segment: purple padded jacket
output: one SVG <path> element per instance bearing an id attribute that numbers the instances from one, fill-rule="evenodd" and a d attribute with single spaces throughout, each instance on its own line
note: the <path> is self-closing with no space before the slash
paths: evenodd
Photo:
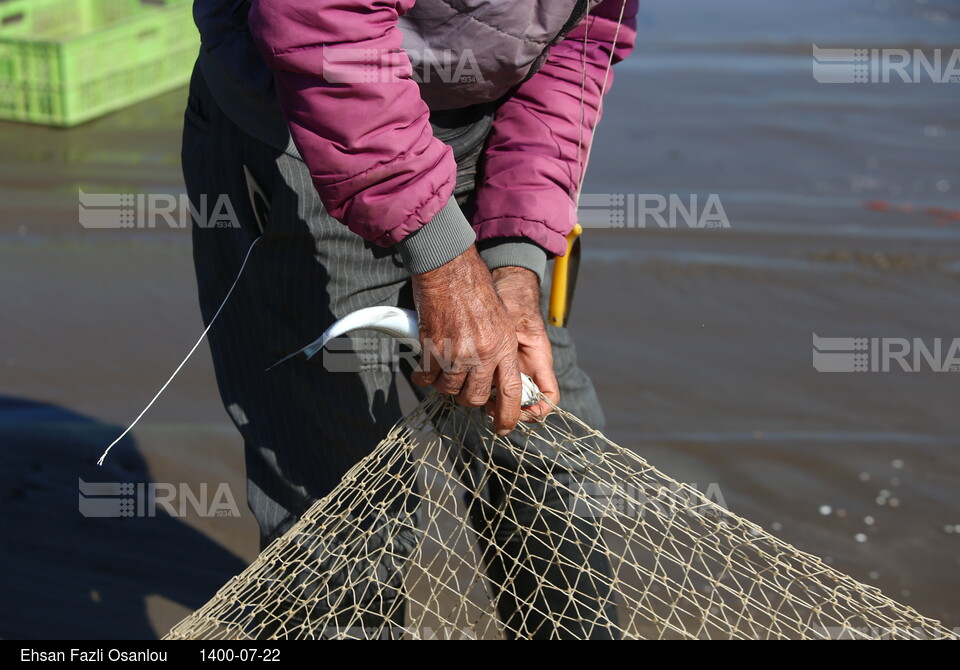
<path id="1" fill-rule="evenodd" d="M 609 90 L 608 64 L 619 62 L 633 49 L 638 0 L 217 0 L 196 0 L 193 12 L 202 37 L 201 59 L 203 76 L 228 115 L 243 116 L 241 125 L 255 133 L 270 128 L 270 120 L 282 118 L 328 212 L 362 237 L 383 246 L 397 245 L 410 272 L 424 272 L 446 263 L 476 241 L 490 251 L 483 256 L 490 267 L 513 264 L 529 267 L 542 276 L 547 256 L 565 252 L 565 237 L 576 221 L 575 195 L 603 89 Z M 452 198 L 456 169 L 451 149 L 432 135 L 429 112 L 498 101 L 484 156 L 473 220 L 468 222 Z"/>

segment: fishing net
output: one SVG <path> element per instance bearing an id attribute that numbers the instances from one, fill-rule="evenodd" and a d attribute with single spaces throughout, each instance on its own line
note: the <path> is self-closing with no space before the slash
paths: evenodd
<path id="1" fill-rule="evenodd" d="M 520 426 L 509 438 L 497 437 L 483 412 L 460 409 L 448 396 L 430 395 L 348 474 L 331 494 L 316 503 L 241 574 L 229 581 L 208 603 L 173 627 L 168 638 L 245 639 L 297 638 L 955 638 L 948 629 L 787 544 L 708 499 L 693 487 L 677 482 L 564 411 L 554 412 L 545 422 Z"/>

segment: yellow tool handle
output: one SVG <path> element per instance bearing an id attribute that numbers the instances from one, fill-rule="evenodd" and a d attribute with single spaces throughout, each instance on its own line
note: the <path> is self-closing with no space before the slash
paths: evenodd
<path id="1" fill-rule="evenodd" d="M 566 321 L 568 307 L 569 277 L 569 262 L 572 248 L 575 241 L 583 231 L 582 227 L 578 222 L 566 238 L 567 244 L 565 255 L 555 258 L 553 271 L 551 292 L 549 304 L 548 319 L 553 326 L 562 326 Z"/>

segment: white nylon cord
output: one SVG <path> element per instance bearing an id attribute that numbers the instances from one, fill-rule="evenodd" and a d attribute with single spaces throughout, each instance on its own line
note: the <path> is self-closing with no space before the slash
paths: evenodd
<path id="1" fill-rule="evenodd" d="M 263 238 L 257 237 L 247 251 L 239 271 L 231 286 L 210 322 L 206 327 L 193 347 L 152 399 L 121 435 L 112 442 L 98 460 L 97 464 L 102 466 L 106 457 L 114 446 L 118 443 L 136 426 L 139 421 L 149 410 L 160 396 L 166 389 L 194 353 L 216 321 L 238 283 L 246 266 L 254 247 Z"/>

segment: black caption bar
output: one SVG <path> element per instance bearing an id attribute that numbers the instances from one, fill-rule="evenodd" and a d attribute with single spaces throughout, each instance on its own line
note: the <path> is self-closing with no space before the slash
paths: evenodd
<path id="1" fill-rule="evenodd" d="M 62 663 L 79 664 L 87 662 L 100 664 L 167 663 L 265 663 L 277 664 L 286 660 L 292 663 L 298 656 L 302 659 L 304 650 L 291 650 L 286 655 L 283 650 L 298 643 L 286 641 L 260 642 L 211 641 L 85 642 L 51 641 L 20 642 L 3 640 L 0 644 L 2 651 L 0 658 L 22 664 L 50 664 Z"/>

